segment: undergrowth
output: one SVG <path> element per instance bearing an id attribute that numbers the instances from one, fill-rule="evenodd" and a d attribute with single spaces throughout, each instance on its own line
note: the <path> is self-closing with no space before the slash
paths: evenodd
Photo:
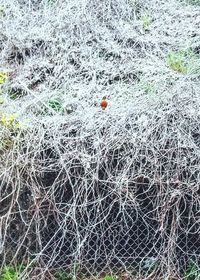
<path id="1" fill-rule="evenodd" d="M 4 264 L 35 256 L 39 265 L 30 270 L 28 277 L 67 279 L 72 276 L 64 271 L 74 271 L 73 276 L 78 273 L 74 268 L 74 263 L 78 263 L 86 275 L 101 277 L 107 271 L 129 272 L 129 267 L 137 267 L 138 276 L 159 279 L 160 275 L 168 279 L 197 277 L 200 251 L 198 218 L 200 209 L 199 198 L 200 131 L 199 126 L 200 87 L 199 32 L 200 19 L 198 5 L 184 5 L 183 1 L 174 0 L 166 1 L 118 0 L 112 1 L 104 0 L 50 1 L 0 0 L 3 11 L 0 16 L 1 29 L 0 42 L 0 182 L 0 266 L 6 278 L 10 272 L 14 278 L 17 272 Z M 105 95 L 107 99 L 107 107 L 103 111 L 99 103 Z M 188 255 L 196 263 L 188 266 L 186 275 L 182 268 L 188 265 Z M 61 269 L 55 277 L 50 274 L 57 268 Z"/>

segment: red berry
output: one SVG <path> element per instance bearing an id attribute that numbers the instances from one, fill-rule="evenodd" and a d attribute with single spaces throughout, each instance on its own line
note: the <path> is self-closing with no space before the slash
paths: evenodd
<path id="1" fill-rule="evenodd" d="M 107 107 L 108 103 L 106 100 L 102 100 L 100 104 L 103 109 L 105 109 Z"/>

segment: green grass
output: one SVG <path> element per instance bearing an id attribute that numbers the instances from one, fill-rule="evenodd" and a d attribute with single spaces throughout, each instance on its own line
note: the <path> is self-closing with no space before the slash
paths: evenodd
<path id="1" fill-rule="evenodd" d="M 103 279 L 104 280 L 114 280 L 115 278 L 114 277 L 110 275 L 106 275 Z"/>
<path id="2" fill-rule="evenodd" d="M 17 272 L 14 267 L 10 266 L 6 266 L 3 270 L 1 276 L 0 275 L 0 280 L 16 280 L 17 278 L 18 273 Z"/>
<path id="3" fill-rule="evenodd" d="M 174 71 L 184 74 L 186 74 L 192 72 L 197 72 L 198 68 L 199 68 L 198 63 L 199 58 L 192 50 L 188 49 L 189 50 L 182 50 L 172 51 L 168 52 L 167 56 L 166 61 L 167 66 Z"/>
<path id="4" fill-rule="evenodd" d="M 147 15 L 143 15 L 141 19 L 142 21 L 143 30 L 146 31 L 148 28 L 150 23 L 149 16 Z"/>
<path id="5" fill-rule="evenodd" d="M 8 77 L 6 72 L 4 71 L 0 71 L 0 85 L 5 83 L 5 82 L 7 78 Z"/>
<path id="6" fill-rule="evenodd" d="M 186 63 L 185 59 L 185 55 L 183 51 L 179 51 L 175 52 L 174 51 L 170 51 L 167 56 L 167 60 L 166 60 L 168 67 L 177 72 L 184 73 L 188 72 L 187 71 Z"/>
<path id="7" fill-rule="evenodd" d="M 72 280 L 73 279 L 73 275 L 70 273 L 68 273 L 64 271 L 59 271 L 54 274 L 56 275 L 54 275 L 57 280 Z"/>
<path id="8" fill-rule="evenodd" d="M 189 280 L 200 280 L 200 276 L 198 268 L 196 264 L 191 260 L 189 260 L 187 268 L 185 272 L 184 279 Z"/>
<path id="9" fill-rule="evenodd" d="M 51 99 L 50 101 L 49 99 L 48 105 L 50 108 L 57 112 L 61 112 L 63 110 L 63 106 L 61 101 L 58 99 Z"/>
<path id="10" fill-rule="evenodd" d="M 155 94 L 156 92 L 156 86 L 154 82 L 149 81 L 146 81 L 142 82 L 141 86 L 145 94 L 150 95 Z"/>
<path id="11" fill-rule="evenodd" d="M 4 267 L 0 276 L 0 280 L 16 280 L 20 279 L 18 277 L 21 272 L 25 269 L 24 265 L 13 266 L 9 265 Z M 24 279 L 26 279 L 25 277 Z"/>
<path id="12" fill-rule="evenodd" d="M 188 4 L 200 6 L 200 0 L 188 0 L 188 2 L 187 0 Z"/>
<path id="13" fill-rule="evenodd" d="M 25 93 L 22 89 L 14 88 L 9 88 L 7 91 L 7 93 L 10 99 L 15 100 L 19 98 L 20 98 L 25 95 Z"/>
<path id="14" fill-rule="evenodd" d="M 2 5 L 0 5 L 0 16 L 4 16 L 5 14 L 5 7 Z"/>

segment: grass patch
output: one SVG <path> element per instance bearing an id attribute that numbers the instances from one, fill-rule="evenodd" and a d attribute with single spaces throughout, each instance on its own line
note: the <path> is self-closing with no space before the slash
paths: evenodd
<path id="1" fill-rule="evenodd" d="M 115 278 L 114 277 L 110 275 L 106 275 L 103 279 L 104 280 L 115 280 Z"/>
<path id="2" fill-rule="evenodd" d="M 143 30 L 146 31 L 148 29 L 150 22 L 149 16 L 147 15 L 143 15 L 141 19 L 142 21 Z"/>
<path id="3" fill-rule="evenodd" d="M 73 275 L 70 273 L 68 273 L 64 271 L 59 271 L 54 274 L 56 275 L 54 275 L 57 280 L 72 280 L 73 279 Z"/>
<path id="4" fill-rule="evenodd" d="M 200 279 L 200 275 L 198 270 L 198 266 L 196 265 L 194 261 L 190 260 L 189 261 L 187 268 L 185 272 L 184 279 L 189 280 L 198 280 Z"/>
<path id="5" fill-rule="evenodd" d="M 5 83 L 8 76 L 6 72 L 4 71 L 0 71 L 0 85 L 4 84 Z"/>
<path id="6" fill-rule="evenodd" d="M 188 0 L 188 4 L 200 6 L 200 0 Z"/>
<path id="7" fill-rule="evenodd" d="M 58 99 L 50 99 L 48 103 L 48 106 L 52 109 L 57 112 L 61 112 L 63 110 L 63 106 L 61 101 Z"/>
<path id="8" fill-rule="evenodd" d="M 10 266 L 5 266 L 2 271 L 0 278 L 0 280 L 15 280 L 19 279 L 18 276 L 19 276 L 21 272 L 22 273 L 25 268 L 25 266 L 23 265 L 19 265 L 15 267 L 13 266 L 8 265 Z M 22 278 L 25 279 L 27 278 Z"/>
<path id="9" fill-rule="evenodd" d="M 199 68 L 199 57 L 191 50 L 179 50 L 177 51 L 171 51 L 167 54 L 166 63 L 168 67 L 174 71 L 184 74 L 192 73 L 196 73 L 197 75 Z"/>

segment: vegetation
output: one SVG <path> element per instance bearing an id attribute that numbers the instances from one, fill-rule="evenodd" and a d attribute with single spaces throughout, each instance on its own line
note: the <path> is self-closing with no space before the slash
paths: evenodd
<path id="1" fill-rule="evenodd" d="M 167 56 L 167 65 L 173 70 L 180 73 L 184 74 L 192 72 L 196 72 L 196 70 L 199 69 L 198 72 L 200 69 L 198 59 L 199 59 L 191 49 L 187 50 L 182 50 L 174 51 L 170 51 Z M 197 65 L 195 65 L 197 61 L 198 63 Z M 196 67 L 197 69 L 195 69 Z"/>
<path id="2" fill-rule="evenodd" d="M 0 85 L 4 84 L 7 78 L 7 73 L 4 71 L 0 71 Z"/>
<path id="3" fill-rule="evenodd" d="M 200 273 L 198 267 L 195 262 L 190 259 L 185 273 L 185 278 L 183 279 L 190 280 L 200 280 Z"/>
<path id="4" fill-rule="evenodd" d="M 0 16 L 6 15 L 5 14 L 5 7 L 1 5 L 0 6 Z"/>
<path id="5" fill-rule="evenodd" d="M 148 28 L 150 23 L 149 16 L 148 15 L 144 15 L 143 17 L 142 15 L 142 22 L 144 31 L 146 31 Z"/>
<path id="6" fill-rule="evenodd" d="M 3 270 L 1 275 L 0 278 L 2 280 L 17 280 L 17 276 L 18 274 L 15 268 L 11 266 L 6 266 Z"/>
<path id="7" fill-rule="evenodd" d="M 5 113 L 0 115 L 0 122 L 2 126 L 7 128 L 10 129 L 17 129 L 21 128 L 21 124 L 17 119 L 17 114 L 15 113 Z"/>
<path id="8" fill-rule="evenodd" d="M 110 275 L 106 275 L 103 279 L 104 280 L 114 280 L 114 277 Z"/>
<path id="9" fill-rule="evenodd" d="M 182 73 L 186 73 L 187 71 L 185 56 L 185 53 L 182 51 L 178 51 L 176 52 L 170 51 L 167 56 L 167 65 L 173 70 Z"/>
<path id="10" fill-rule="evenodd" d="M 58 280 L 72 280 L 87 270 L 89 280 L 96 274 L 102 280 L 114 280 L 122 269 L 127 280 L 126 272 L 130 273 L 130 278 L 144 276 L 149 279 L 158 277 L 146 276 L 157 271 L 168 278 L 177 271 L 176 279 L 199 280 L 199 230 L 197 223 L 199 218 L 200 114 L 200 69 L 199 0 L 148 1 L 140 0 L 70 0 L 22 0 L 18 1 L 4 0 L 5 6 L 0 13 L 1 34 L 0 41 L 1 68 L 0 75 L 0 189 L 1 265 L 3 269 L 0 280 L 12 280 L 18 277 L 19 269 L 7 264 L 18 263 L 22 258 L 27 260 L 31 256 L 37 256 L 37 269 L 46 276 L 59 267 L 54 278 Z M 186 271 L 180 274 L 182 258 L 185 262 L 190 254 L 195 261 L 189 261 Z M 76 270 L 74 262 L 81 263 Z M 106 102 L 101 102 L 103 96 L 107 97 Z"/>
<path id="11" fill-rule="evenodd" d="M 8 95 L 10 99 L 15 100 L 24 96 L 25 94 L 25 92 L 23 90 L 15 88 L 9 88 L 7 92 L 8 92 Z"/>
<path id="12" fill-rule="evenodd" d="M 6 266 L 4 267 L 0 276 L 0 280 L 19 280 L 19 278 L 18 278 L 20 273 L 22 273 L 25 268 L 25 266 L 23 265 L 18 265 L 17 267 L 13 266 Z"/>
<path id="13" fill-rule="evenodd" d="M 61 112 L 63 110 L 63 106 L 61 100 L 59 99 L 50 99 L 48 103 L 49 107 L 53 109 L 53 110 L 57 112 Z"/>
<path id="14" fill-rule="evenodd" d="M 145 94 L 150 95 L 155 94 L 156 92 L 156 87 L 155 82 L 151 81 L 143 81 L 141 84 L 142 89 L 143 89 Z"/>
<path id="15" fill-rule="evenodd" d="M 188 0 L 188 4 L 195 5 L 199 6 L 200 4 L 200 0 Z"/>
<path id="16" fill-rule="evenodd" d="M 70 273 L 68 273 L 64 271 L 59 271 L 54 274 L 56 275 L 54 275 L 57 280 L 73 280 L 73 275 Z"/>

